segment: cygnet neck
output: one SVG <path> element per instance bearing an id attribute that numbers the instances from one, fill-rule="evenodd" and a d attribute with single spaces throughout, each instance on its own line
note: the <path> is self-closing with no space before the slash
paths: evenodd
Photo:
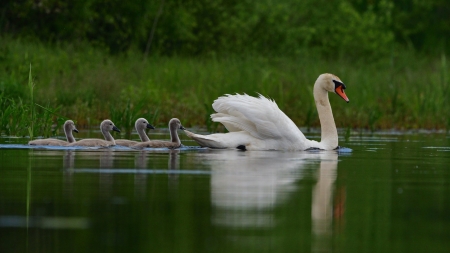
<path id="1" fill-rule="evenodd" d="M 75 142 L 75 137 L 74 139 L 73 133 L 71 127 L 71 125 L 69 124 L 64 124 L 64 130 L 66 137 L 68 143 L 72 143 Z"/>
<path id="2" fill-rule="evenodd" d="M 106 141 L 113 142 L 115 145 L 115 141 L 110 132 L 102 127 L 101 130 L 102 133 Z"/>
<path id="3" fill-rule="evenodd" d="M 181 142 L 177 133 L 177 124 L 172 124 L 168 127 L 170 127 L 170 131 L 171 141 L 172 142 L 176 143 L 180 145 L 181 143 Z"/>
<path id="4" fill-rule="evenodd" d="M 150 141 L 150 140 L 146 133 L 144 128 L 140 127 L 139 127 L 136 125 L 135 127 L 137 131 L 141 141 L 143 142 L 147 142 Z"/>

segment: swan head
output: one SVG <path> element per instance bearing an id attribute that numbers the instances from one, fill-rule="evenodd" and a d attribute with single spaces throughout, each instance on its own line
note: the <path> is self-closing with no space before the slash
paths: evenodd
<path id="1" fill-rule="evenodd" d="M 329 92 L 330 92 L 334 93 L 338 95 L 348 103 L 349 101 L 348 97 L 347 96 L 344 91 L 346 88 L 345 84 L 340 80 L 340 78 L 335 75 L 327 73 L 325 74 L 321 74 L 318 79 L 318 83 L 322 84 L 322 88 L 323 88 Z"/>
<path id="2" fill-rule="evenodd" d="M 172 118 L 169 122 L 169 129 L 180 129 L 185 130 L 185 129 L 182 125 L 179 119 L 175 118 Z"/>
<path id="3" fill-rule="evenodd" d="M 73 131 L 77 133 L 79 132 L 76 127 L 73 121 L 71 120 L 67 120 L 64 125 L 64 128 L 70 130 L 68 131 Z"/>
<path id="4" fill-rule="evenodd" d="M 112 121 L 107 119 L 108 120 L 104 120 L 100 125 L 100 128 L 102 132 L 104 131 L 108 131 L 108 132 L 112 130 L 118 132 L 120 132 L 120 130 L 116 127 Z"/>
<path id="5" fill-rule="evenodd" d="M 140 118 L 136 120 L 135 125 L 136 130 L 141 129 L 155 129 L 155 127 L 150 124 L 149 124 L 147 120 L 143 118 Z"/>

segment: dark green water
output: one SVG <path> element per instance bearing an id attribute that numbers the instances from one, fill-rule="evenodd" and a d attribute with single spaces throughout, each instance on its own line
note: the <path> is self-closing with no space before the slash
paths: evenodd
<path id="1" fill-rule="evenodd" d="M 25 139 L 1 138 L 0 145 L 0 252 L 253 252 L 450 252 L 450 138 L 443 134 L 388 134 L 371 136 L 355 136 L 339 144 L 354 150 L 350 153 L 324 152 L 242 152 L 234 150 L 215 150 L 199 149 L 134 151 L 125 149 L 113 150 L 73 150 L 27 149 L 23 146 L 10 144 L 26 143 Z M 185 140 L 186 145 L 194 144 Z"/>

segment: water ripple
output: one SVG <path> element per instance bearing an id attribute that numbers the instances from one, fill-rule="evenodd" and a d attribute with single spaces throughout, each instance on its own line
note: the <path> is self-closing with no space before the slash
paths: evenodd
<path id="1" fill-rule="evenodd" d="M 112 169 L 103 169 L 105 168 L 100 169 L 83 168 L 77 169 L 79 168 L 73 170 L 73 172 L 78 173 L 95 173 L 118 174 L 177 174 L 200 175 L 208 175 L 212 174 L 211 171 L 197 170 L 178 170 L 156 169 L 134 169 L 130 168 Z"/>
<path id="2" fill-rule="evenodd" d="M 129 151 L 138 151 L 142 150 L 163 151 L 171 150 L 172 149 L 164 148 L 147 148 L 138 150 L 123 146 L 118 145 L 110 147 L 94 147 L 72 146 L 68 147 L 64 146 L 40 145 L 15 144 L 14 144 L 0 144 L 0 149 L 38 149 L 43 150 L 41 149 L 52 150 L 106 150 Z M 192 150 L 202 150 L 209 149 L 204 147 L 196 146 L 183 146 L 175 150 L 185 151 Z"/>

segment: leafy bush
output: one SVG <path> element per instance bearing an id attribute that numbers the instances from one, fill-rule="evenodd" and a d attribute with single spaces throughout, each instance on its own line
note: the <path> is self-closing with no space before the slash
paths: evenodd
<path id="1" fill-rule="evenodd" d="M 60 41 L 78 42 L 87 41 L 114 54 L 126 52 L 131 48 L 137 48 L 142 52 L 151 45 L 151 53 L 163 55 L 181 55 L 254 54 L 270 56 L 279 55 L 299 55 L 314 51 L 333 56 L 340 54 L 353 58 L 378 57 L 391 53 L 394 43 L 410 45 L 422 50 L 449 50 L 449 44 L 442 35 L 450 33 L 450 2 L 439 0 L 422 1 L 400 0 L 377 0 L 373 1 L 351 0 L 328 1 L 324 0 L 262 0 L 258 1 L 216 0 L 134 0 L 128 1 L 110 0 L 48 0 L 44 1 L 24 0 L 2 0 L 0 25 L 2 34 L 14 34 L 19 36 L 36 37 L 45 42 L 56 43 Z"/>

